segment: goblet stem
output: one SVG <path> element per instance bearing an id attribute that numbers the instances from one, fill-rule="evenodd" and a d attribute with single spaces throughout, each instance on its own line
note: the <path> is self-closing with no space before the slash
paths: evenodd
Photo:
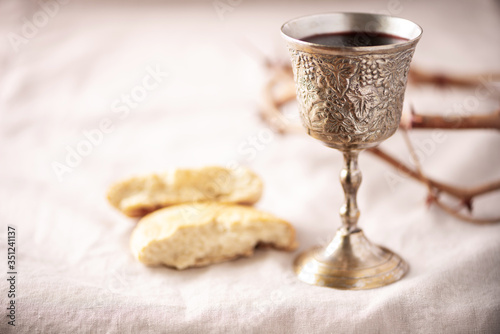
<path id="1" fill-rule="evenodd" d="M 349 290 L 368 289 L 389 284 L 402 278 L 408 270 L 408 265 L 396 254 L 386 248 L 375 245 L 368 240 L 361 229 L 356 226 L 360 213 L 357 207 L 356 199 L 357 191 L 361 183 L 362 178 L 357 161 L 360 150 L 345 150 L 344 155 L 344 166 L 340 174 L 340 178 L 345 194 L 345 202 L 340 211 L 340 215 L 342 219 L 342 227 L 338 230 L 333 239 L 326 247 L 316 247 L 301 254 L 294 262 L 294 269 L 301 281 L 311 284 Z"/>
<path id="2" fill-rule="evenodd" d="M 358 167 L 358 158 L 359 150 L 349 150 L 343 152 L 344 158 L 344 166 L 340 173 L 340 179 L 345 195 L 345 201 L 340 210 L 340 214 L 343 227 L 349 232 L 354 232 L 358 231 L 357 224 L 360 214 L 357 204 L 356 195 L 357 197 L 357 192 L 362 180 L 362 174 Z"/>

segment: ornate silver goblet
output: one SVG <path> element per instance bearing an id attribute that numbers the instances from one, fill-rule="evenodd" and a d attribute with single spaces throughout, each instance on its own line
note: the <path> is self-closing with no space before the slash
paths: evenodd
<path id="1" fill-rule="evenodd" d="M 302 254 L 295 260 L 294 269 L 301 281 L 311 284 L 349 290 L 374 288 L 389 284 L 402 278 L 408 270 L 408 265 L 395 253 L 383 247 L 376 246 L 367 239 L 357 224 L 360 213 L 357 206 L 356 195 L 362 179 L 358 164 L 358 153 L 364 149 L 375 146 L 391 136 L 397 130 L 401 116 L 409 66 L 417 43 L 423 31 L 417 24 L 405 19 L 388 16 L 357 13 L 332 13 L 307 16 L 289 21 L 282 26 L 281 31 L 287 43 L 290 52 L 302 122 L 309 135 L 342 152 L 344 156 L 344 166 L 339 176 L 345 193 L 345 202 L 340 211 L 342 225 L 331 242 L 325 247 L 317 247 Z M 395 36 L 400 41 L 388 44 L 374 45 L 352 44 L 355 46 L 334 46 L 305 41 L 311 36 L 348 33 L 361 41 L 380 35 Z"/>

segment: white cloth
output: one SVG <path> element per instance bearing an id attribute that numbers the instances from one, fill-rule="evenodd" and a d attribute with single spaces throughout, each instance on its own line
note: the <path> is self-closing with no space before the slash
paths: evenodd
<path id="1" fill-rule="evenodd" d="M 312 286 L 297 281 L 290 268 L 297 253 L 328 240 L 339 226 L 338 211 L 343 199 L 338 177 L 342 155 L 305 136 L 273 136 L 257 116 L 262 86 L 267 76 L 254 49 L 274 58 L 287 60 L 286 48 L 279 35 L 280 25 L 288 19 L 305 14 L 329 11 L 391 12 L 418 22 L 425 30 L 413 62 L 426 68 L 461 73 L 500 71 L 499 5 L 491 1 L 449 1 L 309 2 L 277 2 L 221 1 L 197 2 L 70 2 L 60 6 L 44 25 L 39 3 L 23 7 L 20 1 L 5 1 L 0 4 L 2 32 L 0 98 L 0 249 L 2 270 L 7 271 L 7 225 L 17 227 L 16 329 L 17 333 L 334 333 L 500 333 L 500 225 L 478 226 L 463 222 L 425 205 L 426 187 L 394 173 L 390 166 L 365 153 L 359 158 L 364 180 L 359 193 L 362 226 L 370 239 L 399 253 L 412 267 L 405 279 L 383 288 L 364 291 L 343 291 Z M 145 267 L 132 258 L 127 244 L 136 220 L 125 218 L 105 201 L 106 186 L 123 177 L 178 166 L 227 165 L 236 162 L 250 166 L 265 179 L 265 194 L 257 206 L 293 222 L 301 247 L 295 254 L 270 250 L 258 251 L 250 258 L 184 271 Z M 422 155 L 425 172 L 441 180 L 465 187 L 500 178 L 500 136 L 493 131 L 449 132 L 417 131 L 410 134 Z M 409 87 L 406 101 L 419 111 L 484 113 L 498 107 L 493 96 L 480 97 L 469 91 Z M 484 216 L 500 215 L 498 193 L 477 201 L 476 210 Z M 0 332 L 15 332 L 7 323 L 8 284 L 1 279 Z M 410 157 L 399 134 L 381 146 L 407 162 Z M 25 19 L 37 25 L 26 40 L 12 42 L 15 34 L 22 36 Z M 137 107 L 128 107 L 122 94 L 136 94 Z M 66 165 L 59 183 L 53 162 Z M 86 156 L 68 158 L 72 150 L 83 152 Z"/>

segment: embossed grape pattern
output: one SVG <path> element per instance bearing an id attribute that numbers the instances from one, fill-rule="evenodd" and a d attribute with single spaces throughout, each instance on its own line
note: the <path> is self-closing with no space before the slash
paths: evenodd
<path id="1" fill-rule="evenodd" d="M 408 72 L 414 48 L 403 51 L 386 54 L 371 54 L 354 56 L 313 54 L 290 49 L 302 121 L 310 135 L 333 147 L 366 148 L 377 144 L 390 136 L 396 131 L 400 120 Z"/>

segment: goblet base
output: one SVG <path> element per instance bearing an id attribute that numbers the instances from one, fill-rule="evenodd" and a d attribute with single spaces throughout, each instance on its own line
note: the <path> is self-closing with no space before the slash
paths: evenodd
<path id="1" fill-rule="evenodd" d="M 331 243 L 326 247 L 317 247 L 303 253 L 297 257 L 294 263 L 294 269 L 300 280 L 309 284 L 347 290 L 356 290 L 369 289 L 384 286 L 399 280 L 408 272 L 408 264 L 396 254 L 385 248 L 372 244 L 365 236 L 362 230 L 356 229 L 350 231 L 345 228 L 340 228 Z"/>

